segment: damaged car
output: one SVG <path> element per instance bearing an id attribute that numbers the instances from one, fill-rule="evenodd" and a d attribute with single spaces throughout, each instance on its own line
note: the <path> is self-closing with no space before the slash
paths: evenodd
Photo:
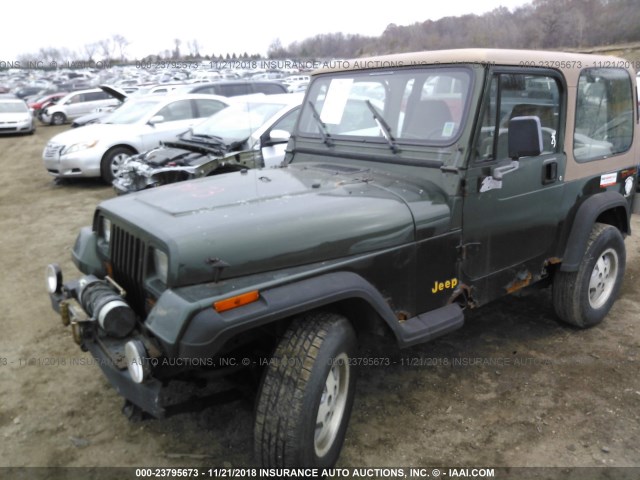
<path id="1" fill-rule="evenodd" d="M 49 174 L 57 178 L 100 177 L 107 183 L 112 183 L 123 161 L 128 157 L 155 147 L 164 141 L 172 140 L 180 133 L 197 123 L 199 119 L 207 117 L 227 107 L 230 103 L 226 97 L 190 94 L 189 95 L 166 97 L 145 97 L 127 102 L 113 112 L 100 123 L 65 131 L 53 137 L 47 144 L 43 152 L 44 165 Z"/>
<path id="2" fill-rule="evenodd" d="M 247 100 L 236 103 L 214 115 L 180 135 L 174 140 L 165 142 L 159 147 L 124 160 L 113 183 L 117 193 L 123 194 L 180 181 L 249 168 L 271 167 L 279 165 L 284 160 L 286 146 L 296 121 L 303 95 L 299 94 L 283 94 L 264 96 L 250 96 Z"/>

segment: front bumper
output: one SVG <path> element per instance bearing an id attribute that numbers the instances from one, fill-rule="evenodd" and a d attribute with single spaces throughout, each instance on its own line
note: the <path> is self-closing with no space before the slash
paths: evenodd
<path id="1" fill-rule="evenodd" d="M 71 154 L 61 154 L 66 146 L 50 142 L 45 148 L 42 156 L 45 168 L 50 175 L 63 178 L 84 177 L 98 177 L 101 175 L 100 170 L 100 164 L 103 152 L 95 150 L 96 147 Z"/>
<path id="2" fill-rule="evenodd" d="M 28 121 L 22 122 L 0 122 L 0 134 L 7 134 L 28 133 L 32 132 L 36 129 L 32 120 Z"/>
<path id="3" fill-rule="evenodd" d="M 84 350 L 88 350 L 110 383 L 122 397 L 154 417 L 163 418 L 167 413 L 161 402 L 162 381 L 152 377 L 145 378 L 143 382 L 139 383 L 133 380 L 125 353 L 125 345 L 132 340 L 138 340 L 143 338 L 135 329 L 122 338 L 116 338 L 105 333 L 104 318 L 100 318 L 104 311 L 113 307 L 107 307 L 101 312 L 91 306 L 90 308 L 80 303 L 80 292 L 93 280 L 94 284 L 106 285 L 90 276 L 61 285 L 62 275 L 58 268 L 60 284 L 57 288 L 50 288 L 49 292 L 52 308 L 60 314 L 63 325 L 70 326 L 74 340 Z M 144 360 L 153 363 L 160 353 L 150 340 L 146 338 L 145 343 L 152 346 L 151 351 L 154 357 L 150 356 Z M 104 302 L 93 299 L 94 306 Z M 93 310 L 93 316 L 87 310 Z"/>
<path id="4" fill-rule="evenodd" d="M 105 347 L 100 343 L 96 341 L 85 342 L 86 347 L 92 355 L 100 367 L 103 373 L 110 383 L 120 395 L 146 412 L 157 418 L 164 418 L 166 415 L 166 410 L 161 404 L 161 398 L 162 384 L 159 380 L 152 378 L 143 383 L 139 384 L 134 382 L 126 367 L 123 369 L 118 367 L 109 354 L 105 351 Z"/>

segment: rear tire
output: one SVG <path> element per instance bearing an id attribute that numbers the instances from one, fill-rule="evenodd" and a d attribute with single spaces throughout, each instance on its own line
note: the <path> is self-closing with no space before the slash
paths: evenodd
<path id="1" fill-rule="evenodd" d="M 624 274 L 626 258 L 626 252 L 623 237 L 618 229 L 610 225 L 595 223 L 590 235 L 583 260 L 576 272 L 556 272 L 553 287 L 553 302 L 556 313 L 562 321 L 579 328 L 588 328 L 601 322 L 608 313 L 616 299 L 619 292 Z"/>
<path id="2" fill-rule="evenodd" d="M 255 456 L 265 468 L 332 468 L 338 459 L 344 439 L 353 402 L 355 386 L 355 373 L 350 363 L 357 351 L 356 335 L 350 323 L 343 316 L 327 313 L 314 313 L 296 320 L 288 329 L 275 351 L 263 378 L 257 404 L 254 437 Z"/>

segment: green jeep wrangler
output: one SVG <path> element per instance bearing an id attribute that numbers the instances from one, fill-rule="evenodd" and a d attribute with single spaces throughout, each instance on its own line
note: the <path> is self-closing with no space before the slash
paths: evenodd
<path id="1" fill-rule="evenodd" d="M 638 116 L 635 74 L 623 60 L 610 57 L 551 52 L 470 49 L 415 53 L 346 61 L 313 74 L 282 168 L 243 171 L 167 186 L 106 201 L 97 206 L 92 226 L 81 230 L 73 250 L 73 260 L 85 277 L 64 283 L 58 265 L 47 266 L 47 285 L 53 305 L 82 349 L 90 351 L 110 382 L 125 399 L 125 412 L 162 418 L 176 411 L 163 392 L 180 381 L 201 382 L 262 365 L 255 415 L 255 457 L 266 467 L 330 467 L 338 460 L 353 402 L 359 334 L 366 332 L 388 334 L 403 348 L 425 342 L 463 326 L 465 311 L 535 284 L 552 286 L 554 307 L 560 320 L 581 329 L 596 325 L 607 315 L 619 292 L 625 269 L 624 237 L 630 233 L 630 213 L 638 175 Z"/>

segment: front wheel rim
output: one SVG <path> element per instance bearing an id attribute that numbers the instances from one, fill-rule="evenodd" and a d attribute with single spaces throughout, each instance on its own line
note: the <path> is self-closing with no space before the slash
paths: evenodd
<path id="1" fill-rule="evenodd" d="M 346 353 L 342 353 L 336 357 L 332 361 L 331 367 L 326 378 L 317 414 L 314 442 L 315 452 L 318 457 L 323 457 L 330 449 L 334 443 L 341 425 L 346 407 L 349 390 L 349 361 Z"/>
<path id="2" fill-rule="evenodd" d="M 594 309 L 600 309 L 610 298 L 617 280 L 619 265 L 618 253 L 614 249 L 610 248 L 600 254 L 597 259 L 590 277 L 588 294 L 590 306 Z"/>
<path id="3" fill-rule="evenodd" d="M 123 152 L 113 156 L 110 165 L 112 174 L 114 178 L 117 177 L 122 165 L 125 161 L 125 160 L 131 156 Z"/>

